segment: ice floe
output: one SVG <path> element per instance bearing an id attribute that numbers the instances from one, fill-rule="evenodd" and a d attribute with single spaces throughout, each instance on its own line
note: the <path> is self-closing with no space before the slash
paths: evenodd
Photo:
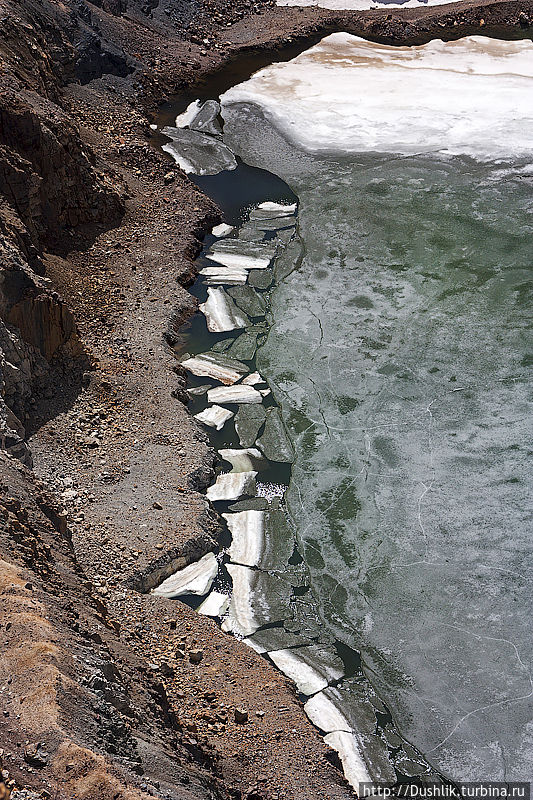
<path id="1" fill-rule="evenodd" d="M 213 590 L 197 609 L 198 613 L 212 617 L 221 617 L 225 614 L 229 607 L 230 599 L 228 595 Z"/>
<path id="2" fill-rule="evenodd" d="M 192 173 L 200 175 L 214 175 L 224 170 L 234 170 L 237 165 L 235 157 L 231 150 L 219 140 L 198 131 L 191 130 L 181 127 L 164 127 L 161 132 L 172 141 L 165 144 L 161 148 L 171 155 L 179 166 L 187 173 Z"/>
<path id="3" fill-rule="evenodd" d="M 206 318 L 207 326 L 210 332 L 219 333 L 246 327 L 250 322 L 249 318 L 241 311 L 238 308 L 233 301 L 222 288 L 215 288 L 209 287 L 207 300 L 198 306 Z"/>
<path id="4" fill-rule="evenodd" d="M 209 427 L 213 427 L 217 430 L 221 430 L 227 421 L 234 416 L 234 412 L 217 405 L 214 405 L 195 415 L 195 419 L 196 419 Z"/>
<path id="5" fill-rule="evenodd" d="M 226 566 L 233 583 L 233 590 L 228 615 L 224 621 L 222 627 L 226 632 L 231 631 L 240 636 L 249 636 L 267 623 L 280 621 L 288 616 L 289 610 L 291 588 L 290 581 L 279 575 L 274 575 L 244 566 L 230 563 Z"/>
<path id="6" fill-rule="evenodd" d="M 254 385 L 265 383 L 265 382 L 260 373 L 256 371 L 256 372 L 252 373 L 243 379 L 242 383 L 247 385 L 256 386 Z"/>
<path id="7" fill-rule="evenodd" d="M 238 286 L 228 290 L 228 294 L 232 297 L 238 306 L 247 314 L 252 317 L 257 317 L 264 316 L 266 311 L 265 301 L 251 286 Z"/>
<path id="8" fill-rule="evenodd" d="M 324 647 L 319 645 L 313 645 L 304 647 L 270 652 L 269 656 L 279 669 L 296 684 L 299 692 L 306 695 L 312 695 L 326 687 L 330 681 L 338 680 L 344 675 L 342 664 L 339 659 Z"/>
<path id="9" fill-rule="evenodd" d="M 282 204 L 270 201 L 266 201 L 259 204 L 256 208 L 269 212 L 276 212 L 280 214 L 284 214 L 291 215 L 296 212 L 297 205 L 296 203 L 288 204 Z"/>
<path id="10" fill-rule="evenodd" d="M 182 366 L 195 375 L 202 377 L 210 377 L 224 384 L 229 385 L 234 384 L 249 372 L 248 368 L 242 363 L 237 360 L 222 354 L 214 353 L 203 353 L 186 359 L 181 362 Z M 209 402 L 216 402 L 215 398 Z"/>
<path id="11" fill-rule="evenodd" d="M 218 136 L 223 132 L 217 119 L 221 109 L 217 100 L 206 100 L 189 121 L 189 128 L 214 136 Z"/>
<path id="12" fill-rule="evenodd" d="M 229 473 L 219 474 L 215 483 L 207 489 L 206 495 L 209 500 L 214 501 L 223 501 L 236 500 L 243 496 L 253 496 L 256 492 L 256 484 L 255 479 L 257 474 L 254 470 L 249 472 Z"/>
<path id="13" fill-rule="evenodd" d="M 262 402 L 262 395 L 253 387 L 240 384 L 235 386 L 216 387 L 208 391 L 208 401 L 212 403 L 227 404 L 227 403 L 234 404 L 253 404 Z"/>
<path id="14" fill-rule="evenodd" d="M 178 597 L 187 594 L 204 595 L 209 591 L 218 571 L 218 563 L 214 554 L 211 552 L 202 557 L 199 561 L 193 563 L 176 572 L 165 580 L 157 587 L 152 590 L 153 594 L 171 598 Z"/>
<path id="15" fill-rule="evenodd" d="M 218 451 L 221 458 L 229 462 L 232 466 L 231 472 L 244 472 L 256 469 L 266 464 L 265 460 L 262 454 L 258 449 L 254 448 L 234 449 L 236 448 L 226 448 Z"/>
<path id="16" fill-rule="evenodd" d="M 205 283 L 209 285 L 238 285 L 245 284 L 247 280 L 249 272 L 243 268 L 229 268 L 222 265 L 214 267 L 205 267 L 198 273 L 205 278 Z"/>
<path id="17" fill-rule="evenodd" d="M 234 230 L 234 226 L 225 223 L 221 223 L 218 225 L 213 227 L 211 231 L 211 235 L 216 236 L 214 237 L 221 238 L 227 236 Z"/>
<path id="18" fill-rule="evenodd" d="M 232 562 L 252 567 L 259 564 L 264 545 L 265 512 L 252 510 L 222 515 L 225 520 L 232 535 L 232 542 L 228 550 L 228 554 Z"/>
<path id="19" fill-rule="evenodd" d="M 264 431 L 261 437 L 257 440 L 257 444 L 268 459 L 277 462 L 292 463 L 294 456 L 292 446 L 283 423 L 280 410 L 276 407 L 267 409 Z"/>
<path id="20" fill-rule="evenodd" d="M 356 738 L 353 734 L 343 731 L 337 731 L 327 734 L 324 738 L 324 742 L 338 753 L 341 761 L 345 778 L 356 791 L 359 791 L 359 783 L 371 781 L 371 777 L 362 755 L 360 747 Z"/>
<path id="21" fill-rule="evenodd" d="M 339 709 L 324 691 L 319 691 L 306 702 L 304 706 L 304 710 L 309 718 L 316 726 L 326 733 L 337 731 L 351 732 L 352 728 L 344 716 Z"/>
<path id="22" fill-rule="evenodd" d="M 233 103 L 251 103 L 259 106 L 272 124 L 298 147 L 316 153 L 349 153 L 372 152 L 412 154 L 426 153 L 463 154 L 484 160 L 529 155 L 531 151 L 531 131 L 533 124 L 533 104 L 527 101 L 533 94 L 533 43 L 529 40 L 509 41 L 473 36 L 449 42 L 434 40 L 424 45 L 399 47 L 375 43 L 344 33 L 334 33 L 288 63 L 277 63 L 259 71 L 249 80 L 229 90 L 221 98 L 225 118 Z"/>
<path id="23" fill-rule="evenodd" d="M 255 619 L 251 599 L 254 574 L 252 570 L 241 565 L 228 564 L 227 569 L 232 581 L 233 589 L 229 607 L 229 614 L 222 624 L 222 629 L 227 632 L 232 632 L 242 636 L 250 636 L 260 627 L 260 623 Z"/>
<path id="24" fill-rule="evenodd" d="M 178 115 L 175 120 L 175 126 L 179 128 L 188 128 L 190 123 L 198 113 L 201 106 L 201 101 L 198 99 L 188 105 L 185 111 Z"/>

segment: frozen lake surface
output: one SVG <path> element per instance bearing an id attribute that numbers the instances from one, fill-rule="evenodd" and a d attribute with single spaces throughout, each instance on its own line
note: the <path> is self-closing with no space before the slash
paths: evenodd
<path id="1" fill-rule="evenodd" d="M 533 774 L 532 579 L 530 496 L 531 408 L 531 248 L 533 91 L 531 42 L 505 43 L 476 37 L 451 44 L 435 43 L 410 50 L 371 44 L 337 33 L 289 63 L 270 66 L 222 97 L 225 143 L 248 162 L 280 175 L 299 197 L 297 258 L 278 267 L 279 280 L 272 294 L 271 329 L 256 359 L 280 406 L 296 454 L 287 501 L 312 589 L 297 609 L 305 629 L 306 606 L 317 610 L 325 632 L 361 652 L 364 670 L 392 713 L 398 730 L 442 773 L 458 780 L 529 780 Z"/>

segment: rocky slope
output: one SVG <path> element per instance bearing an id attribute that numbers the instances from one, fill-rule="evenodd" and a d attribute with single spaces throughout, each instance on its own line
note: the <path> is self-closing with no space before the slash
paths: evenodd
<path id="1" fill-rule="evenodd" d="M 161 797 L 340 798 L 350 794 L 327 749 L 304 717 L 295 692 L 256 655 L 180 604 L 145 594 L 155 582 L 212 547 L 219 524 L 201 492 L 212 475 L 213 453 L 184 407 L 184 376 L 168 347 L 177 325 L 196 309 L 185 288 L 194 278 L 194 257 L 204 230 L 219 219 L 217 210 L 150 142 L 149 116 L 165 96 L 213 72 L 242 53 L 265 53 L 249 60 L 250 69 L 276 47 L 305 43 L 317 35 L 342 28 L 386 41 L 409 43 L 482 31 L 510 36 L 528 35 L 533 3 L 523 0 L 351 14 L 312 9 L 276 9 L 270 0 L 108 0 L 95 4 L 79 0 L 0 0 L 0 448 L 0 528 L 1 678 L 0 757 L 6 784 L 28 788 L 45 798 Z M 235 708 L 246 709 L 248 722 L 236 722 Z"/>

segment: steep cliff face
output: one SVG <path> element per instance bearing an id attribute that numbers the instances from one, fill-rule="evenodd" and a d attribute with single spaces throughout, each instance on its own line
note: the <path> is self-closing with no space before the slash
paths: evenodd
<path id="1" fill-rule="evenodd" d="M 65 518 L 57 504 L 16 460 L 0 452 L 0 608 L 2 623 L 2 656 L 0 660 L 0 678 L 3 715 L 0 719 L 3 776 L 9 784 L 49 792 L 41 796 L 95 800 L 140 800 L 154 795 L 182 800 L 219 796 L 180 743 L 180 727 L 170 710 L 162 684 L 147 672 L 144 662 L 119 640 L 117 625 L 75 561 Z"/>
<path id="2" fill-rule="evenodd" d="M 37 391 L 52 392 L 51 369 L 82 369 L 83 353 L 72 314 L 45 275 L 43 253 L 68 250 L 68 235 L 74 229 L 116 222 L 123 211 L 123 189 L 118 179 L 110 172 L 105 175 L 96 168 L 94 154 L 81 140 L 78 130 L 58 103 L 60 85 L 75 76 L 77 53 L 64 31 L 54 24 L 53 15 L 36 17 L 34 10 L 27 11 L 23 20 L 20 9 L 2 18 L 2 38 L 0 42 L 0 446 L 30 465 L 31 456 L 24 442 L 26 421 L 30 416 Z"/>

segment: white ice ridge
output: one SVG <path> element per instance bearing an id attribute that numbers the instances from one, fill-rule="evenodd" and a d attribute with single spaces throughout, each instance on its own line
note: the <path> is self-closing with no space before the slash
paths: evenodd
<path id="1" fill-rule="evenodd" d="M 255 618 L 252 605 L 252 583 L 254 574 L 253 570 L 241 565 L 227 564 L 227 570 L 232 580 L 233 589 L 229 609 L 229 615 L 223 623 L 221 628 L 226 632 L 232 632 L 242 636 L 250 636 L 258 629 L 259 624 Z"/>
<path id="2" fill-rule="evenodd" d="M 255 478 L 257 474 L 255 471 L 232 473 L 219 474 L 215 483 L 207 489 L 206 496 L 211 501 L 236 500 L 243 496 L 255 496 L 256 492 L 256 487 Z"/>
<path id="3" fill-rule="evenodd" d="M 227 421 L 234 416 L 234 412 L 217 405 L 212 406 L 195 415 L 195 419 L 196 419 L 204 424 L 217 430 L 221 430 L 226 422 Z"/>
<path id="4" fill-rule="evenodd" d="M 153 594 L 160 595 L 168 598 L 172 598 L 187 594 L 203 595 L 208 592 L 218 571 L 218 563 L 214 554 L 210 552 L 197 561 L 176 572 L 165 580 L 157 587 L 152 590 Z"/>
<path id="5" fill-rule="evenodd" d="M 244 512 L 222 514 L 232 535 L 232 543 L 228 550 L 228 554 L 232 562 L 252 567 L 259 564 L 264 547 L 265 512 L 256 510 L 249 510 Z"/>
<path id="6" fill-rule="evenodd" d="M 212 591 L 206 599 L 201 604 L 197 609 L 198 613 L 208 616 L 215 617 L 220 617 L 225 614 L 229 607 L 229 596 L 225 594 L 216 591 Z"/>
<path id="7" fill-rule="evenodd" d="M 409 154 L 431 152 L 468 155 L 484 160 L 529 155 L 533 149 L 533 44 L 530 40 L 504 41 L 478 36 L 466 37 L 454 42 L 433 41 L 422 46 L 398 47 L 374 43 L 345 33 L 337 33 L 329 36 L 291 61 L 272 65 L 259 71 L 247 81 L 230 89 L 222 96 L 223 116 L 229 119 L 229 106 L 244 102 L 259 105 L 269 120 L 285 137 L 299 148 L 316 153 L 350 153 L 373 152 Z"/>
<path id="8" fill-rule="evenodd" d="M 185 128 L 189 126 L 189 125 L 198 113 L 198 112 L 201 107 L 201 101 L 198 99 L 192 102 L 191 102 L 185 111 L 176 117 L 175 126 L 181 128 Z"/>
<path id="9" fill-rule="evenodd" d="M 246 327 L 249 323 L 249 319 L 240 311 L 231 298 L 227 295 L 223 289 L 210 287 L 207 292 L 208 296 L 206 302 L 199 305 L 200 310 L 202 311 L 206 318 L 208 330 L 215 333 L 225 332 Z"/>
<path id="10" fill-rule="evenodd" d="M 211 234 L 216 237 L 221 238 L 228 236 L 234 229 L 234 227 L 226 223 L 222 223 L 212 228 Z"/>

